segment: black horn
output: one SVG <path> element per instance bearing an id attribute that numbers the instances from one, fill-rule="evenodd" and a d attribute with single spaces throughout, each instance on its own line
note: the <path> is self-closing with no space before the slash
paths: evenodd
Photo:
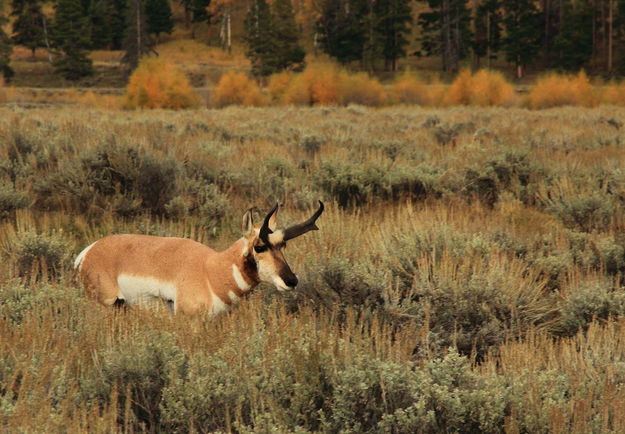
<path id="1" fill-rule="evenodd" d="M 272 216 L 277 210 L 279 206 L 279 203 L 276 204 L 265 217 L 263 224 L 260 229 L 259 237 L 266 245 L 270 245 L 269 239 L 269 235 L 274 232 L 269 228 L 269 222 Z"/>
<path id="2" fill-rule="evenodd" d="M 302 235 L 310 231 L 319 229 L 315 223 L 318 218 L 322 213 L 324 209 L 324 205 L 323 202 L 319 201 L 320 206 L 317 211 L 313 214 L 311 218 L 304 222 L 290 227 L 284 230 L 284 241 L 286 241 Z"/>

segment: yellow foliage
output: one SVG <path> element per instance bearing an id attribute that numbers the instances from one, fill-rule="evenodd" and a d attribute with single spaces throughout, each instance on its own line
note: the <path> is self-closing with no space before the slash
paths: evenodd
<path id="1" fill-rule="evenodd" d="M 343 104 L 349 104 L 351 103 L 369 106 L 380 106 L 386 103 L 387 98 L 387 94 L 381 83 L 377 80 L 365 73 L 349 74 L 343 71 L 339 77 L 341 100 Z"/>
<path id="2" fill-rule="evenodd" d="M 472 87 L 471 104 L 479 106 L 509 106 L 514 102 L 516 94 L 513 85 L 508 82 L 501 73 L 495 71 L 485 70 L 480 70 L 472 77 Z"/>
<path id="3" fill-rule="evenodd" d="M 408 71 L 406 71 L 396 79 L 390 88 L 390 98 L 393 103 L 398 104 L 416 104 L 426 106 L 434 104 L 434 95 L 430 86 L 417 78 L 416 76 Z"/>
<path id="4" fill-rule="evenodd" d="M 578 75 L 574 77 L 556 74 L 550 74 L 538 80 L 531 90 L 528 99 L 528 106 L 534 109 L 538 109 L 568 105 L 579 105 L 589 107 L 596 106 L 600 102 L 596 91 L 590 83 L 586 74 L 582 71 Z"/>
<path id="5" fill-rule="evenodd" d="M 267 104 L 267 99 L 262 93 L 256 82 L 242 72 L 236 72 L 232 71 L 223 75 L 219 81 L 213 93 L 212 99 L 214 107 L 224 107 L 230 105 L 255 106 L 263 106 Z"/>
<path id="6" fill-rule="evenodd" d="M 387 97 L 385 89 L 376 79 L 370 77 L 365 73 L 350 74 L 329 62 L 312 63 L 301 73 L 294 75 L 282 92 L 281 102 L 288 104 L 301 105 L 342 105 L 352 103 L 375 106 L 385 104 Z M 279 89 L 278 80 L 284 80 L 277 76 L 274 88 Z M 274 96 L 274 91 L 270 91 Z"/>
<path id="7" fill-rule="evenodd" d="M 162 108 L 179 109 L 197 106 L 201 100 L 193 90 L 187 77 L 172 64 L 158 58 L 144 58 L 130 77 L 126 95 L 126 107 L 131 108 Z"/>
<path id="8" fill-rule="evenodd" d="M 470 70 L 464 70 L 460 72 L 447 91 L 444 97 L 444 105 L 469 105 L 471 98 L 472 75 Z"/>
<path id="9" fill-rule="evenodd" d="M 310 64 L 302 73 L 296 74 L 284 93 L 283 100 L 284 103 L 297 105 L 337 105 L 341 103 L 339 93 L 340 89 L 339 82 L 339 72 L 337 67 L 329 63 L 320 63 L 316 64 Z"/>
<path id="10" fill-rule="evenodd" d="M 120 109 L 123 104 L 122 97 L 115 95 L 100 95 L 96 94 L 92 91 L 88 91 L 81 94 L 68 92 L 69 99 L 79 105 L 93 108 L 106 109 Z"/>
<path id="11" fill-rule="evenodd" d="M 456 78 L 447 91 L 443 99 L 444 105 L 466 105 L 489 106 L 508 106 L 513 104 L 515 97 L 515 91 L 513 86 L 505 79 L 501 73 L 489 70 L 480 70 L 474 75 L 468 70 L 464 70 Z"/>
<path id="12" fill-rule="evenodd" d="M 621 82 L 622 83 L 611 83 L 603 88 L 602 95 L 602 102 L 606 104 L 621 106 L 625 106 L 625 83 Z"/>
<path id="13" fill-rule="evenodd" d="M 279 101 L 283 99 L 284 94 L 291 83 L 293 77 L 291 73 L 287 72 L 282 72 L 271 75 L 269 79 L 267 89 L 273 101 Z"/>

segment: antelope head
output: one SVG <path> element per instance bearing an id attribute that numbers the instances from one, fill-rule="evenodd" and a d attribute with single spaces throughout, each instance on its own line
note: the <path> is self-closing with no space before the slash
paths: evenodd
<path id="1" fill-rule="evenodd" d="M 252 209 L 245 213 L 243 220 L 244 237 L 247 241 L 247 245 L 244 251 L 244 256 L 255 265 L 259 281 L 275 285 L 279 291 L 294 289 L 298 283 L 298 279 L 289 266 L 284 255 L 284 250 L 288 241 L 318 228 L 315 223 L 324 210 L 324 204 L 319 200 L 319 209 L 306 221 L 284 229 L 277 229 L 277 212 L 280 204 L 275 205 L 266 216 L 261 226 L 254 225 L 252 218 Z"/>

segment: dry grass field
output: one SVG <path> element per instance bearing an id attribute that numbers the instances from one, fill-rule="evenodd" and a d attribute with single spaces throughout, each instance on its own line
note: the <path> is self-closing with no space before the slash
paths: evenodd
<path id="1" fill-rule="evenodd" d="M 290 107 L 131 111 L 97 109 L 71 105 L 40 108 L 6 104 L 0 113 L 0 432 L 362 432 L 614 433 L 625 432 L 625 151 L 625 109 L 612 107 L 529 110 L 520 108 L 320 107 Z M 265 211 L 278 200 L 286 203 L 280 219 L 287 225 L 308 215 L 320 197 L 328 204 L 316 231 L 290 243 L 286 254 L 301 283 L 295 291 L 283 294 L 263 285 L 232 311 L 213 318 L 176 316 L 138 308 L 121 311 L 104 308 L 85 298 L 70 267 L 74 256 L 85 246 L 105 235 L 125 232 L 185 236 L 223 249 L 240 236 L 241 214 L 253 204 Z"/>

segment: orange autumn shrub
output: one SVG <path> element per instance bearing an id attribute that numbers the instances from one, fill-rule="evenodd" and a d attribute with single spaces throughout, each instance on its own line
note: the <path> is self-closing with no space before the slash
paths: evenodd
<path id="1" fill-rule="evenodd" d="M 273 101 L 281 101 L 293 78 L 292 74 L 288 72 L 279 72 L 281 73 L 272 74 L 269 78 L 267 90 Z"/>
<path id="2" fill-rule="evenodd" d="M 246 74 L 242 72 L 231 71 L 222 76 L 216 86 L 212 96 L 212 102 L 214 106 L 219 108 L 231 105 L 252 106 L 263 106 L 267 104 L 267 98 L 262 93 L 257 83 Z"/>
<path id="3" fill-rule="evenodd" d="M 382 85 L 378 80 L 371 77 L 366 73 L 361 73 L 351 74 L 344 72 L 339 75 L 340 91 L 340 97 L 342 104 L 359 104 L 369 106 L 380 106 L 386 103 L 387 99 L 387 93 Z"/>
<path id="4" fill-rule="evenodd" d="M 618 82 L 612 82 L 604 87 L 602 91 L 601 98 L 602 102 L 606 104 L 620 106 L 625 106 L 625 82 L 616 83 Z"/>
<path id="5" fill-rule="evenodd" d="M 295 105 L 336 105 L 341 104 L 340 85 L 340 76 L 338 68 L 334 65 L 330 63 L 319 63 L 317 64 L 311 64 L 301 73 L 295 75 L 292 81 L 283 94 L 282 102 Z"/>
<path id="6" fill-rule="evenodd" d="M 390 99 L 393 104 L 414 104 L 426 106 L 431 105 L 434 103 L 433 89 L 427 84 L 417 78 L 413 73 L 406 71 L 393 82 L 390 87 Z"/>
<path id="7" fill-rule="evenodd" d="M 573 77 L 565 75 L 555 74 L 550 74 L 539 79 L 530 91 L 528 98 L 528 107 L 535 109 L 540 109 L 567 105 L 591 107 L 596 106 L 600 101 L 596 91 L 590 82 L 586 74 L 582 71 L 578 75 Z"/>
<path id="8" fill-rule="evenodd" d="M 476 74 L 472 74 L 469 70 L 463 70 L 457 77 L 450 86 L 445 94 L 443 101 L 444 105 L 466 105 L 489 106 L 509 106 L 513 104 L 515 99 L 515 91 L 513 85 L 506 80 L 501 73 L 489 70 L 480 70 Z"/>
<path id="9" fill-rule="evenodd" d="M 443 100 L 444 105 L 469 105 L 471 101 L 471 97 L 472 75 L 470 70 L 463 70 L 458 75 L 447 90 Z"/>
<path id="10" fill-rule="evenodd" d="M 194 107 L 199 105 L 200 99 L 193 89 L 187 77 L 174 65 L 159 58 L 144 58 L 131 76 L 127 87 L 125 107 L 133 109 L 140 108 L 155 108 L 180 109 Z"/>
<path id="11" fill-rule="evenodd" d="M 277 100 L 285 104 L 300 105 L 335 105 L 358 104 L 373 106 L 379 106 L 386 103 L 387 95 L 385 89 L 379 81 L 364 73 L 351 74 L 330 62 L 312 63 L 301 73 L 292 75 L 288 81 L 282 74 L 275 74 L 270 80 L 269 91 L 272 96 L 278 96 Z"/>
<path id="12" fill-rule="evenodd" d="M 507 81 L 503 75 L 499 72 L 482 69 L 472 76 L 471 91 L 471 104 L 479 106 L 509 106 L 513 104 L 516 97 L 514 86 Z"/>

